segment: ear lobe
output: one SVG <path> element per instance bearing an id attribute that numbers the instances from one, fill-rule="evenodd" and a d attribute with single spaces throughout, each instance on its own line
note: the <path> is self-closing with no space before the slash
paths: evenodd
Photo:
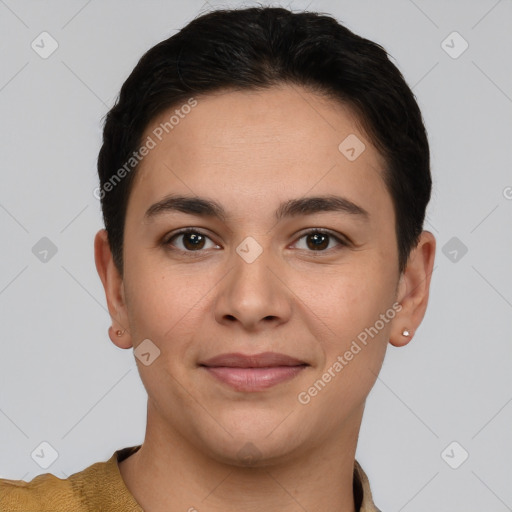
<path id="1" fill-rule="evenodd" d="M 120 348 L 127 349 L 132 347 L 133 345 L 131 340 L 131 336 L 128 330 L 121 329 L 117 329 L 113 326 L 110 326 L 108 330 L 109 337 L 112 342 Z"/>
<path id="2" fill-rule="evenodd" d="M 95 262 L 97 271 L 104 288 L 108 308 L 113 324 L 109 329 L 109 336 L 112 342 L 117 346 L 121 348 L 130 348 L 132 345 L 131 336 L 128 328 L 128 317 L 125 303 L 124 284 L 123 280 L 114 262 L 108 240 L 108 234 L 106 230 L 102 229 L 95 235 L 94 246 Z M 116 334 L 118 330 L 124 332 L 121 337 Z"/>
<path id="3" fill-rule="evenodd" d="M 391 337 L 389 341 L 390 344 L 396 347 L 401 347 L 407 345 L 412 339 L 413 335 L 413 331 L 404 326 L 403 328 L 399 328 L 399 332 Z"/>
<path id="4" fill-rule="evenodd" d="M 402 309 L 394 321 L 390 341 L 393 346 L 401 347 L 409 343 L 424 317 L 428 302 L 431 278 L 435 256 L 436 241 L 434 235 L 427 231 L 423 231 L 416 247 L 411 252 L 406 268 L 400 277 L 396 300 L 402 305 Z M 405 329 L 409 335 L 404 335 Z"/>

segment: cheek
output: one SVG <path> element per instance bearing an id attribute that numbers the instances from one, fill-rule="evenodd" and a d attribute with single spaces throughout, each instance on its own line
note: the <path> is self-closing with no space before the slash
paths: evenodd
<path id="1" fill-rule="evenodd" d="M 138 261 L 134 260 L 126 268 L 125 283 L 128 313 L 132 330 L 134 347 L 147 337 L 159 347 L 164 360 L 168 358 L 173 367 L 176 361 L 183 361 L 187 350 L 197 337 L 201 324 L 205 322 L 207 304 L 211 302 L 211 295 L 214 291 L 214 286 L 223 276 L 197 267 L 192 271 L 192 265 L 186 265 L 181 267 L 158 264 L 147 259 Z"/>
<path id="2" fill-rule="evenodd" d="M 391 323 L 396 311 L 392 308 L 394 295 L 393 281 L 389 276 L 385 276 L 379 268 L 366 266 L 361 271 L 351 266 L 351 273 L 341 273 L 323 288 L 324 293 L 310 294 L 308 306 L 315 314 L 308 316 L 319 329 L 318 339 L 324 358 L 308 384 L 297 397 L 299 402 L 309 407 L 332 411 L 328 417 L 319 413 L 310 416 L 324 417 L 325 421 L 319 429 L 326 431 L 337 428 L 341 420 L 347 417 L 358 409 L 373 386 L 382 365 L 386 350 Z"/>
<path id="3" fill-rule="evenodd" d="M 310 310 L 309 317 L 313 327 L 309 327 L 315 333 L 323 355 L 315 378 L 311 383 L 317 405 L 339 411 L 331 418 L 334 423 L 347 414 L 362 401 L 373 385 L 382 364 L 387 347 L 391 322 L 395 315 L 395 311 L 392 307 L 394 300 L 394 286 L 393 275 L 389 272 L 385 274 L 385 267 L 376 259 L 373 264 L 352 265 L 325 280 L 316 280 L 315 293 L 306 294 L 306 287 L 303 291 L 306 297 L 305 302 Z"/>
<path id="4" fill-rule="evenodd" d="M 201 310 L 201 301 L 211 288 L 205 280 L 198 275 L 195 279 L 176 272 L 165 274 L 152 270 L 145 266 L 145 270 L 133 273 L 132 278 L 127 280 L 127 293 L 130 297 L 128 308 L 134 350 L 144 340 L 149 339 L 157 347 L 158 351 L 151 346 L 150 353 L 158 354 L 148 366 L 136 357 L 136 362 L 141 380 L 149 395 L 162 407 L 161 411 L 164 415 L 166 407 L 174 407 L 179 403 L 189 403 L 190 395 L 180 383 L 187 382 L 191 359 L 190 355 L 198 336 L 199 327 L 205 315 Z"/>
<path id="5" fill-rule="evenodd" d="M 317 272 L 309 274 L 305 273 L 295 273 L 291 287 L 303 304 L 307 306 L 306 310 L 311 318 L 320 323 L 324 323 L 328 336 L 334 338 L 339 337 L 340 341 L 356 335 L 364 328 L 374 324 L 381 314 L 391 307 L 393 301 L 395 284 L 393 274 L 386 269 L 390 267 L 378 258 L 372 258 L 369 252 L 365 255 L 361 254 L 354 257 L 351 262 L 331 268 L 323 273 Z"/>

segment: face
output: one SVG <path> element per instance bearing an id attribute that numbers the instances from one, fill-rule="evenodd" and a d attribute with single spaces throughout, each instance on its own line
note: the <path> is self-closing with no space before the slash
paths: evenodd
<path id="1" fill-rule="evenodd" d="M 154 360 L 148 365 L 135 358 L 149 398 L 152 428 L 164 436 L 179 436 L 220 461 L 237 461 L 248 447 L 264 459 L 285 458 L 331 440 L 359 425 L 365 400 L 379 372 L 396 318 L 400 279 L 393 202 L 383 180 L 384 161 L 361 130 L 349 108 L 296 87 L 283 86 L 257 92 L 224 92 L 196 98 L 197 105 L 158 140 L 158 127 L 170 119 L 175 107 L 155 118 L 144 134 L 156 142 L 139 166 L 127 209 L 124 239 L 124 273 L 120 286 L 119 319 L 125 322 L 135 351 L 144 339 Z M 215 202 L 195 206 L 185 200 L 168 201 L 179 196 Z M 271 352 L 270 359 L 246 359 L 226 354 L 251 356 Z M 332 201 L 310 201 L 314 197 Z"/>

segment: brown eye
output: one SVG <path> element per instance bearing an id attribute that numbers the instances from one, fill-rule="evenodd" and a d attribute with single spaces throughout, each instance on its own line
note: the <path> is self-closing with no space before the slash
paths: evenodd
<path id="1" fill-rule="evenodd" d="M 300 240 L 304 238 L 306 239 L 306 249 L 311 251 L 322 252 L 326 252 L 329 247 L 331 240 L 336 240 L 338 246 L 345 246 L 348 244 L 340 238 L 329 232 L 323 230 L 315 229 L 302 235 L 299 239 Z"/>
<path id="2" fill-rule="evenodd" d="M 209 240 L 209 237 L 202 233 L 196 230 L 191 229 L 187 229 L 179 232 L 175 234 L 163 243 L 166 245 L 170 245 L 176 247 L 176 248 L 185 252 L 196 252 L 200 251 L 205 248 L 206 241 Z M 175 246 L 174 241 L 180 238 L 182 239 L 181 246 Z"/>
<path id="3" fill-rule="evenodd" d="M 328 247 L 329 243 L 329 235 L 322 233 L 315 233 L 307 235 L 307 240 L 311 242 L 311 244 L 308 243 L 308 247 L 314 250 L 319 249 L 324 249 Z"/>
<path id="4" fill-rule="evenodd" d="M 203 248 L 204 244 L 204 236 L 198 233 L 184 233 L 183 236 L 183 244 L 187 249 L 192 250 L 199 249 Z"/>
<path id="5" fill-rule="evenodd" d="M 202 252 L 206 247 L 207 241 L 212 242 L 214 248 L 219 246 L 214 244 L 208 236 L 192 228 L 188 228 L 182 230 L 168 238 L 164 243 L 165 246 L 170 246 L 183 252 Z M 298 240 L 306 239 L 305 247 L 299 247 L 299 249 L 304 249 L 311 252 L 327 252 L 332 249 L 336 249 L 348 245 L 346 241 L 330 232 L 319 229 L 314 229 L 303 234 Z M 336 242 L 333 247 L 329 247 L 332 241 Z M 181 246 L 175 241 L 181 239 Z"/>

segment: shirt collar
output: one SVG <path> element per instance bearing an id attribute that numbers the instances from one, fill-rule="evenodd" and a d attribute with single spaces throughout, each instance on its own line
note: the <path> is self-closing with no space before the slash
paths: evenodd
<path id="1" fill-rule="evenodd" d="M 123 500 L 124 505 L 123 510 L 134 512 L 143 512 L 142 508 L 137 502 L 126 486 L 122 478 L 119 468 L 118 463 L 125 459 L 137 451 L 142 445 L 135 445 L 118 450 L 113 454 L 109 461 L 107 461 L 108 469 L 112 476 L 114 488 L 109 490 L 119 495 Z M 368 478 L 359 463 L 355 459 L 353 486 L 356 512 L 381 512 L 374 503 Z"/>

